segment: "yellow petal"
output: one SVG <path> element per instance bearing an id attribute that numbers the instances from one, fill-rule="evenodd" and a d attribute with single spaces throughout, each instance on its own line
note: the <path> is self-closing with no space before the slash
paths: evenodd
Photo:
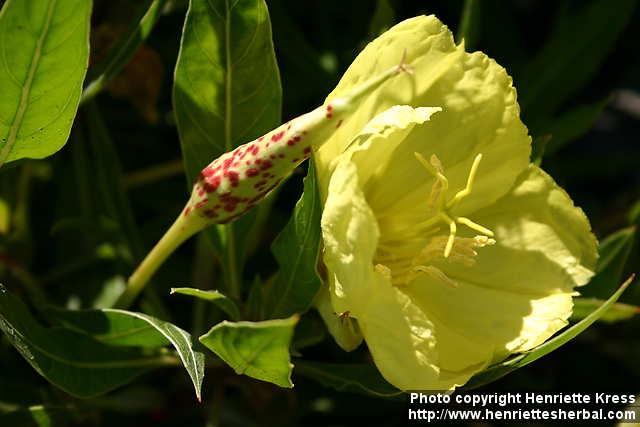
<path id="1" fill-rule="evenodd" d="M 436 321 L 407 295 L 390 284 L 389 280 L 378 274 L 372 282 L 368 302 L 357 315 L 360 326 L 375 363 L 382 375 L 393 385 L 403 390 L 450 390 L 466 382 L 475 373 L 485 368 L 491 359 L 492 353 L 491 349 L 480 345 L 476 340 L 451 330 L 445 325 Z"/>
<path id="2" fill-rule="evenodd" d="M 376 185 L 377 193 L 367 195 L 372 207 L 378 213 L 392 208 L 408 221 L 414 221 L 433 181 L 415 160 L 414 152 L 422 153 L 426 158 L 435 153 L 443 164 L 453 192 L 463 188 L 475 155 L 482 153 L 483 159 L 478 171 L 475 188 L 472 194 L 461 202 L 456 212 L 461 215 L 490 204 L 506 192 L 529 162 L 530 140 L 526 128 L 519 119 L 519 109 L 511 79 L 502 67 L 482 53 L 467 54 L 462 46 L 456 46 L 448 29 L 433 16 L 421 16 L 401 22 L 368 45 L 355 60 L 329 98 L 337 96 L 362 80 L 397 63 L 402 51 L 407 49 L 407 59 L 415 71 L 411 79 L 393 79 L 364 99 L 358 109 L 319 150 L 316 157 L 321 188 L 326 187 L 333 166 L 331 162 L 375 115 L 395 104 L 422 106 L 428 105 L 442 107 L 443 111 L 427 124 L 413 129 L 400 150 L 394 151 L 390 159 L 384 159 L 389 171 Z"/>
<path id="3" fill-rule="evenodd" d="M 373 273 L 373 259 L 378 242 L 379 232 L 375 218 L 360 189 L 356 167 L 348 157 L 343 157 L 333 173 L 330 183 L 331 189 L 325 204 L 321 221 L 321 225 L 324 244 L 324 261 L 327 267 L 333 308 L 336 312 L 341 313 L 349 311 L 355 312 L 368 296 L 370 284 Z"/>
<path id="4" fill-rule="evenodd" d="M 407 292 L 420 307 L 459 333 L 482 341 L 485 347 L 495 347 L 494 361 L 514 352 L 525 351 L 538 346 L 564 326 L 571 313 L 574 288 L 586 283 L 594 273 L 597 257 L 596 242 L 584 213 L 574 206 L 570 198 L 549 176 L 536 166 L 531 165 L 519 178 L 512 190 L 493 205 L 473 214 L 476 219 L 494 231 L 496 244 L 478 249 L 474 265 L 466 266 L 441 260 L 434 264 L 459 285 L 455 288 L 447 287 L 425 275 L 411 283 Z M 443 340 L 437 335 L 439 345 Z"/>
<path id="5" fill-rule="evenodd" d="M 337 313 L 332 306 L 328 287 L 323 287 L 319 292 L 315 299 L 314 304 L 327 327 L 330 333 L 334 338 L 337 344 L 345 351 L 351 351 L 357 348 L 361 343 L 363 338 L 356 319 L 351 316 L 349 312 Z"/>

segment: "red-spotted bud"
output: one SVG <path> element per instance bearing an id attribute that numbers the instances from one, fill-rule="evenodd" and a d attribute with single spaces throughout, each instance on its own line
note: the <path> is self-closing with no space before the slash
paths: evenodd
<path id="1" fill-rule="evenodd" d="M 336 98 L 321 106 L 282 125 L 269 133 L 220 156 L 202 170 L 195 184 L 190 198 L 181 214 L 146 258 L 129 280 L 129 287 L 118 302 L 118 307 L 127 307 L 144 286 L 150 277 L 169 254 L 186 239 L 209 225 L 227 223 L 242 215 L 258 203 L 302 162 L 338 128 L 342 122 L 357 106 L 360 98 L 374 90 L 387 80 L 401 73 L 410 73 L 410 69 L 403 56 L 401 63 L 353 88 L 346 96 Z"/>
<path id="2" fill-rule="evenodd" d="M 388 79 L 399 73 L 411 71 L 403 59 L 400 64 L 356 87 L 346 96 L 334 99 L 330 102 L 294 119 L 259 138 L 222 155 L 202 170 L 192 192 L 191 197 L 183 212 L 184 217 L 194 215 L 202 218 L 204 223 L 227 223 L 242 215 L 258 203 L 302 162 L 311 155 L 312 150 L 328 138 L 356 106 L 360 97 L 372 91 Z"/>

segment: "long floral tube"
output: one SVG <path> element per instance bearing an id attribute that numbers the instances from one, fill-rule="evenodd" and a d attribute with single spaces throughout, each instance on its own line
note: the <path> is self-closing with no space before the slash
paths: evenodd
<path id="1" fill-rule="evenodd" d="M 228 223 L 243 215 L 258 203 L 302 162 L 337 129 L 355 108 L 362 97 L 369 94 L 385 82 L 398 74 L 411 74 L 410 65 L 406 63 L 404 54 L 400 63 L 356 86 L 342 97 L 336 98 L 309 112 L 295 118 L 262 136 L 218 157 L 201 171 L 186 205 L 177 219 L 143 261 L 129 279 L 127 288 L 115 305 L 121 308 L 129 307 L 157 269 L 176 248 L 188 238 L 210 225 Z"/>

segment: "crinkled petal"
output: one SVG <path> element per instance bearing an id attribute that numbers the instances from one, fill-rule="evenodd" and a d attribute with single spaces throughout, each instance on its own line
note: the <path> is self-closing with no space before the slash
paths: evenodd
<path id="1" fill-rule="evenodd" d="M 573 288 L 587 283 L 594 273 L 597 256 L 597 242 L 590 230 L 589 222 L 584 214 L 552 179 L 538 167 L 531 165 L 519 178 L 511 191 L 493 205 L 473 214 L 473 218 L 494 231 L 496 244 L 476 249 L 478 254 L 472 267 L 441 260 L 433 264 L 459 285 L 453 288 L 424 275 L 410 284 L 407 292 L 427 312 L 440 319 L 459 333 L 482 340 L 485 347 L 495 347 L 495 360 L 514 352 L 525 351 L 538 346 L 560 329 L 565 326 L 572 310 L 572 296 L 576 294 Z"/>
<path id="2" fill-rule="evenodd" d="M 393 385 L 403 390 L 450 390 L 467 382 L 472 375 L 486 367 L 491 358 L 491 350 L 481 346 L 473 339 L 449 329 L 446 325 L 437 323 L 405 293 L 391 285 L 390 281 L 381 274 L 377 274 L 367 304 L 361 307 L 361 312 L 356 313 L 361 329 L 376 365 L 383 376 Z"/>
<path id="3" fill-rule="evenodd" d="M 319 150 L 316 156 L 320 183 L 325 188 L 333 166 L 331 162 L 375 115 L 395 104 L 440 106 L 443 111 L 427 124 L 414 129 L 400 150 L 394 151 L 391 159 L 383 159 L 389 172 L 376 184 L 377 192 L 367 195 L 374 212 L 398 211 L 403 220 L 416 221 L 424 217 L 424 209 L 420 210 L 433 180 L 415 159 L 414 152 L 419 152 L 428 157 L 435 153 L 443 163 L 452 193 L 464 187 L 470 167 L 476 154 L 482 153 L 484 157 L 478 172 L 475 190 L 457 207 L 460 215 L 490 204 L 505 193 L 528 163 L 530 151 L 530 139 L 519 117 L 519 109 L 511 79 L 502 67 L 482 53 L 465 53 L 463 46 L 456 46 L 449 30 L 433 16 L 421 16 L 401 22 L 368 45 L 354 61 L 330 97 L 338 96 L 358 82 L 398 63 L 400 54 L 406 49 L 408 61 L 414 69 L 413 75 L 394 78 L 364 99 L 356 111 Z"/>
<path id="4" fill-rule="evenodd" d="M 324 246 L 324 261 L 328 271 L 332 305 L 337 313 L 357 311 L 358 307 L 370 293 L 373 270 L 373 258 L 376 251 L 379 234 L 378 227 L 373 213 L 368 205 L 360 188 L 356 167 L 347 156 L 339 162 L 331 178 L 329 195 L 325 203 L 321 223 Z"/>

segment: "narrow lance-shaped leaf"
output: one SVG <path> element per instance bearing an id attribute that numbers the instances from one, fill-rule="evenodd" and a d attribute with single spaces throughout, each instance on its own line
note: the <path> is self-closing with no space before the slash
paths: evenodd
<path id="1" fill-rule="evenodd" d="M 608 323 L 612 323 L 627 320 L 639 314 L 640 314 L 640 307 L 623 303 L 614 303 L 598 320 L 599 322 Z M 571 320 L 581 320 L 589 315 L 604 303 L 603 300 L 595 298 L 575 298 L 574 303 L 573 312 L 571 316 Z"/>
<path id="2" fill-rule="evenodd" d="M 70 409 L 62 406 L 53 406 L 35 405 L 25 408 L 20 409 L 0 416 L 0 425 L 7 427 L 65 427 L 70 425 L 74 415 Z"/>
<path id="3" fill-rule="evenodd" d="M 90 397 L 105 393 L 129 382 L 139 375 L 159 366 L 173 365 L 173 359 L 166 356 L 148 356 L 137 350 L 109 346 L 94 340 L 87 336 L 67 329 L 57 328 L 45 328 L 33 318 L 23 303 L 0 285 L 0 328 L 12 344 L 35 370 L 53 384 L 70 394 L 79 397 Z"/>
<path id="4" fill-rule="evenodd" d="M 89 335 L 93 338 L 105 344 L 116 346 L 136 346 L 150 348 L 172 345 L 178 354 L 193 383 L 198 401 L 201 397 L 201 388 L 204 375 L 204 354 L 196 349 L 190 334 L 173 324 L 141 313 L 113 309 L 91 310 L 57 310 L 49 310 L 52 315 L 70 329 Z"/>
<path id="5" fill-rule="evenodd" d="M 473 389 L 497 380 L 510 373 L 529 364 L 542 357 L 550 353 L 574 338 L 585 330 L 605 314 L 613 305 L 632 282 L 635 277 L 632 276 L 624 282 L 614 294 L 594 311 L 582 320 L 548 341 L 532 350 L 490 367 L 486 370 L 477 374 L 465 385 L 464 389 Z"/>
<path id="6" fill-rule="evenodd" d="M 581 295 L 590 297 L 605 298 L 615 290 L 617 285 L 622 279 L 624 273 L 624 269 L 632 249 L 636 234 L 636 228 L 632 226 L 620 230 L 608 236 L 600 242 L 599 247 L 600 256 L 596 268 L 596 274 L 591 280 L 588 285 L 581 289 Z"/>
<path id="7" fill-rule="evenodd" d="M 67 141 L 76 112 L 88 63 L 89 47 L 88 41 L 91 9 L 91 0 L 44 0 L 36 1 L 8 0 L 0 13 L 0 57 L 3 64 L 0 68 L 0 87 L 2 91 L 2 101 L 0 105 L 0 166 L 7 162 L 24 158 L 44 158 L 58 151 Z"/>
<path id="8" fill-rule="evenodd" d="M 147 0 L 148 6 L 141 10 L 140 14 L 137 18 L 131 25 L 125 35 L 111 50 L 107 58 L 99 67 L 95 73 L 90 73 L 89 79 L 94 76 L 82 93 L 81 104 L 93 99 L 104 87 L 110 80 L 116 76 L 135 54 L 142 43 L 148 38 L 158 19 L 167 0 Z"/>
<path id="9" fill-rule="evenodd" d="M 229 315 L 232 320 L 238 320 L 240 317 L 240 312 L 237 306 L 233 301 L 217 290 L 205 290 L 194 288 L 183 287 L 179 288 L 171 288 L 171 294 L 180 294 L 192 296 L 215 304 L 222 310 Z"/>
<path id="10" fill-rule="evenodd" d="M 520 104 L 526 114 L 533 117 L 552 113 L 587 83 L 594 75 L 616 41 L 620 33 L 626 26 L 633 15 L 633 11 L 636 6 L 636 0 L 621 0 L 616 3 L 616 7 L 612 8 L 609 0 L 595 0 L 584 6 L 576 13 L 570 13 L 571 19 L 562 25 L 531 63 L 525 68 L 525 72 L 518 84 Z"/>
<path id="11" fill-rule="evenodd" d="M 306 311 L 310 306 L 321 284 L 316 269 L 319 253 L 321 233 L 320 227 L 321 203 L 316 184 L 315 170 L 311 161 L 307 176 L 304 181 L 304 191 L 294 210 L 293 216 L 274 242 L 272 246 L 272 251 L 280 267 L 279 271 L 269 289 L 263 307 L 263 318 L 279 318 Z"/>
<path id="12" fill-rule="evenodd" d="M 291 374 L 293 366 L 290 361 L 290 355 L 289 350 L 294 332 L 294 328 L 298 320 L 298 315 L 285 319 L 281 319 L 258 322 L 232 322 L 224 321 L 216 325 L 206 334 L 200 337 L 201 342 L 234 369 L 237 374 L 242 374 L 288 388 L 293 387 L 291 380 Z"/>

